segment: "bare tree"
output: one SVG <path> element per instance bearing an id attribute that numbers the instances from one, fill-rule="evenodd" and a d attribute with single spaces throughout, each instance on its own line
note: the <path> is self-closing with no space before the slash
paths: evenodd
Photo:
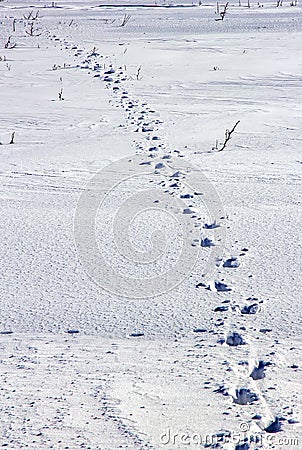
<path id="1" fill-rule="evenodd" d="M 36 20 L 38 19 L 39 11 L 40 10 L 38 10 L 35 15 L 33 10 L 32 10 L 26 15 L 28 16 L 24 15 L 23 14 L 24 19 L 29 21 L 30 20 Z"/>
<path id="2" fill-rule="evenodd" d="M 226 129 L 225 134 L 225 140 L 222 146 L 218 151 L 223 151 L 225 148 L 227 144 L 231 138 L 236 128 L 240 122 L 240 120 L 238 120 L 231 130 Z"/>
<path id="3" fill-rule="evenodd" d="M 63 89 L 62 87 L 58 94 L 58 97 L 60 101 L 63 101 L 64 100 L 63 95 Z"/>
<path id="4" fill-rule="evenodd" d="M 9 36 L 6 43 L 4 47 L 6 49 L 12 49 L 16 47 L 16 43 L 13 43 L 11 42 L 12 36 Z"/>
<path id="5" fill-rule="evenodd" d="M 36 13 L 34 13 L 34 10 L 30 10 L 27 15 L 23 15 L 24 19 L 28 22 L 28 28 L 24 31 L 30 36 L 39 36 L 42 34 L 38 32 L 36 26 L 35 28 L 34 22 L 38 20 L 39 12 L 39 10 L 36 11 Z"/>
<path id="6" fill-rule="evenodd" d="M 139 76 L 141 75 L 140 74 L 142 67 L 143 66 L 139 66 L 138 70 L 137 71 L 136 78 L 137 80 L 141 80 L 143 78 Z"/>
<path id="7" fill-rule="evenodd" d="M 214 147 L 212 147 L 212 150 L 217 150 L 218 152 L 218 141 L 216 138 Z"/>
<path id="8" fill-rule="evenodd" d="M 13 132 L 11 136 L 11 139 L 9 143 L 10 145 L 13 144 L 14 144 L 15 134 L 15 132 Z"/>
<path id="9" fill-rule="evenodd" d="M 217 21 L 221 20 L 222 21 L 223 21 L 225 16 L 227 12 L 227 7 L 228 9 L 229 2 L 227 2 L 224 6 L 224 8 L 222 12 L 219 12 L 219 13 L 221 17 L 219 18 L 214 19 Z M 219 4 L 218 6 L 218 12 L 219 10 Z"/>
<path id="10" fill-rule="evenodd" d="M 122 27 L 126 25 L 129 21 L 131 19 L 131 15 L 129 15 L 125 14 L 123 18 L 122 23 L 121 22 L 120 27 Z"/>
<path id="11" fill-rule="evenodd" d="M 36 36 L 36 37 L 41 35 L 43 33 L 38 32 L 37 28 L 35 27 L 34 22 L 31 22 L 31 23 L 28 29 L 24 31 L 30 36 Z"/>

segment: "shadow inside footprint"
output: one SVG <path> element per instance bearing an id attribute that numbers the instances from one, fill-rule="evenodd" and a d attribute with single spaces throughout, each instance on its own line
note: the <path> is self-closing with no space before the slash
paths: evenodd
<path id="1" fill-rule="evenodd" d="M 237 444 L 235 448 L 235 450 L 249 450 L 250 448 L 249 444 L 247 443 L 243 443 L 245 444 Z"/>
<path id="2" fill-rule="evenodd" d="M 254 393 L 250 391 L 251 390 L 244 388 L 240 388 L 242 389 L 236 389 L 236 395 L 234 398 L 234 403 L 238 404 L 239 405 L 246 405 L 251 404 L 256 401 L 258 400 L 258 396 Z"/>
<path id="3" fill-rule="evenodd" d="M 276 417 L 274 422 L 273 422 L 268 426 L 265 429 L 266 432 L 271 433 L 275 433 L 281 431 L 281 426 L 280 419 L 277 417 Z"/>
<path id="4" fill-rule="evenodd" d="M 220 227 L 220 226 L 215 220 L 214 222 L 209 224 L 205 223 L 203 228 L 206 229 L 214 229 L 218 227 Z"/>
<path id="5" fill-rule="evenodd" d="M 270 365 L 270 363 L 266 363 L 263 361 L 259 361 L 258 367 L 255 367 L 253 370 L 250 375 L 253 379 L 254 380 L 259 380 L 265 378 L 265 370 L 266 366 Z"/>
<path id="6" fill-rule="evenodd" d="M 201 247 L 209 247 L 214 246 L 214 244 L 211 239 L 207 238 L 203 239 L 201 241 Z"/>
<path id="7" fill-rule="evenodd" d="M 226 342 L 229 346 L 233 346 L 244 345 L 245 343 L 242 337 L 239 333 L 235 332 L 231 333 L 233 334 L 228 335 Z"/>
<path id="8" fill-rule="evenodd" d="M 251 305 L 245 305 L 241 310 L 241 314 L 256 314 L 258 312 L 259 306 L 257 303 L 255 303 Z"/>
<path id="9" fill-rule="evenodd" d="M 231 288 L 230 288 L 224 283 L 217 281 L 215 281 L 214 285 L 217 292 L 227 292 L 231 291 Z"/>
<path id="10" fill-rule="evenodd" d="M 239 267 L 240 264 L 236 257 L 232 257 L 228 259 L 223 263 L 223 267 L 226 268 L 235 268 Z"/>

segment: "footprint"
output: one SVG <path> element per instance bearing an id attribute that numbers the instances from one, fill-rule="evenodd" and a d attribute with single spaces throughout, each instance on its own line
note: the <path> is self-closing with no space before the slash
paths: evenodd
<path id="1" fill-rule="evenodd" d="M 249 390 L 250 389 L 244 388 L 240 388 L 242 389 L 236 389 L 236 393 L 234 398 L 233 396 L 234 403 L 238 404 L 239 405 L 246 405 L 251 404 L 259 400 L 258 396 L 254 393 Z"/>
<path id="2" fill-rule="evenodd" d="M 241 444 L 237 444 L 235 448 L 235 450 L 249 450 L 250 448 L 250 447 L 248 443 L 245 443 Z"/>
<path id="3" fill-rule="evenodd" d="M 211 239 L 207 238 L 203 239 L 201 241 L 201 247 L 210 247 L 215 245 Z"/>
<path id="4" fill-rule="evenodd" d="M 219 224 L 218 225 L 216 221 L 212 222 L 214 223 L 209 224 L 205 223 L 207 224 L 204 224 L 204 228 L 207 229 L 214 229 L 221 226 Z"/>
<path id="5" fill-rule="evenodd" d="M 233 346 L 244 345 L 245 343 L 245 342 L 242 337 L 238 332 L 232 332 L 234 333 L 229 334 L 226 340 L 226 342 L 229 346 Z"/>
<path id="6" fill-rule="evenodd" d="M 228 285 L 219 281 L 215 281 L 214 283 L 209 283 L 208 289 L 213 291 L 216 292 L 227 292 L 231 291 L 231 288 L 228 287 Z"/>
<path id="7" fill-rule="evenodd" d="M 223 267 L 226 268 L 238 268 L 240 264 L 236 257 L 232 257 L 228 259 L 223 263 Z"/>
<path id="8" fill-rule="evenodd" d="M 270 363 L 265 363 L 263 360 L 259 361 L 258 366 L 254 368 L 250 375 L 253 379 L 253 380 L 257 380 L 264 379 L 266 375 L 265 374 L 265 370 L 266 366 L 270 365 Z"/>
<path id="9" fill-rule="evenodd" d="M 259 310 L 259 305 L 256 303 L 255 303 L 251 305 L 245 305 L 241 310 L 241 314 L 256 314 Z"/>
<path id="10" fill-rule="evenodd" d="M 280 419 L 277 417 L 274 418 L 276 419 L 272 422 L 266 427 L 263 429 L 268 433 L 276 433 L 282 430 Z"/>

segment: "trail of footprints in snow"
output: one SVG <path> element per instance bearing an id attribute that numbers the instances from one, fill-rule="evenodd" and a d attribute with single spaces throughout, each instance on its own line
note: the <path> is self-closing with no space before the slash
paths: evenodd
<path id="1" fill-rule="evenodd" d="M 112 90 L 113 98 L 110 102 L 113 106 L 124 108 L 126 115 L 126 124 L 119 125 L 141 135 L 141 139 L 138 138 L 134 140 L 138 152 L 147 152 L 148 159 L 144 164 L 152 165 L 152 158 L 161 155 L 162 160 L 169 159 L 173 153 L 178 157 L 185 157 L 179 150 L 171 151 L 158 135 L 159 128 L 162 123 L 157 113 L 145 103 L 132 98 L 127 90 L 123 88 L 123 82 L 129 80 L 126 68 L 121 66 L 117 68 L 109 61 L 109 57 L 102 56 L 95 49 L 85 54 L 85 50 L 56 36 L 50 38 L 60 43 L 64 47 L 74 52 L 74 58 L 84 58 L 76 67 L 83 69 L 106 84 L 106 88 Z M 235 405 L 244 406 L 248 404 L 253 411 L 260 401 L 267 417 L 265 418 L 258 414 L 254 414 L 252 419 L 257 420 L 258 425 L 263 432 L 274 433 L 281 430 L 281 423 L 279 417 L 272 417 L 268 406 L 259 386 L 259 381 L 265 377 L 266 368 L 272 364 L 270 361 L 257 361 L 257 355 L 253 355 L 254 343 L 245 341 L 239 332 L 233 331 L 228 334 L 226 338 L 219 339 L 217 343 L 229 346 L 231 359 L 236 359 L 231 365 L 227 360 L 221 363 L 226 366 L 226 378 L 230 378 L 231 387 L 229 388 L 222 384 L 213 391 L 228 397 L 231 396 Z M 224 300 L 221 305 L 214 309 L 213 326 L 234 329 L 234 325 L 228 322 L 230 313 L 244 319 L 251 317 L 260 311 L 260 305 L 264 302 L 250 296 L 247 300 L 245 305 L 240 306 L 228 300 Z M 182 198 L 193 199 L 193 195 L 181 193 L 181 174 L 177 173 L 171 177 L 169 186 L 164 182 L 159 183 L 168 192 L 178 195 Z M 246 437 L 242 442 L 234 446 L 235 450 L 248 450 L 254 448 L 265 448 L 265 444 L 254 442 L 252 435 L 247 432 Z M 196 288 L 202 287 L 215 292 L 227 292 L 232 290 L 223 281 L 214 281 L 207 286 L 202 283 L 197 283 Z M 241 265 L 237 257 L 230 257 L 223 262 L 222 267 L 227 270 L 235 270 Z M 204 237 L 199 244 L 203 247 L 210 247 L 216 244 L 208 237 Z M 201 227 L 200 223 L 201 217 L 194 216 L 189 204 L 188 209 L 182 212 L 191 214 L 196 221 L 196 226 Z M 204 224 L 203 228 L 209 231 L 220 224 Z M 204 445 L 211 448 L 225 448 L 222 444 Z M 164 167 L 164 162 L 156 165 L 154 170 L 159 170 Z M 243 248 L 239 256 L 243 257 L 249 249 Z M 230 435 L 229 431 L 222 431 L 218 434 L 223 438 L 223 434 Z M 194 329 L 195 333 L 201 333 L 207 331 L 202 329 Z M 238 328 L 240 332 L 247 329 L 244 325 Z M 264 329 L 259 331 L 265 333 L 271 330 Z M 238 353 L 244 358 L 238 361 Z M 218 313 L 224 317 L 215 318 Z M 239 348 L 245 349 L 241 352 L 237 352 Z M 239 412 L 236 416 L 240 418 Z"/>

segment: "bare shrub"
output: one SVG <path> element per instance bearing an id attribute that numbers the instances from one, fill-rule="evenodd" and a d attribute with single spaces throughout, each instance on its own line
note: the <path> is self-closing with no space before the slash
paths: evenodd
<path id="1" fill-rule="evenodd" d="M 129 21 L 131 19 L 131 15 L 129 15 L 125 14 L 123 18 L 122 23 L 121 22 L 120 27 L 124 27 Z"/>

